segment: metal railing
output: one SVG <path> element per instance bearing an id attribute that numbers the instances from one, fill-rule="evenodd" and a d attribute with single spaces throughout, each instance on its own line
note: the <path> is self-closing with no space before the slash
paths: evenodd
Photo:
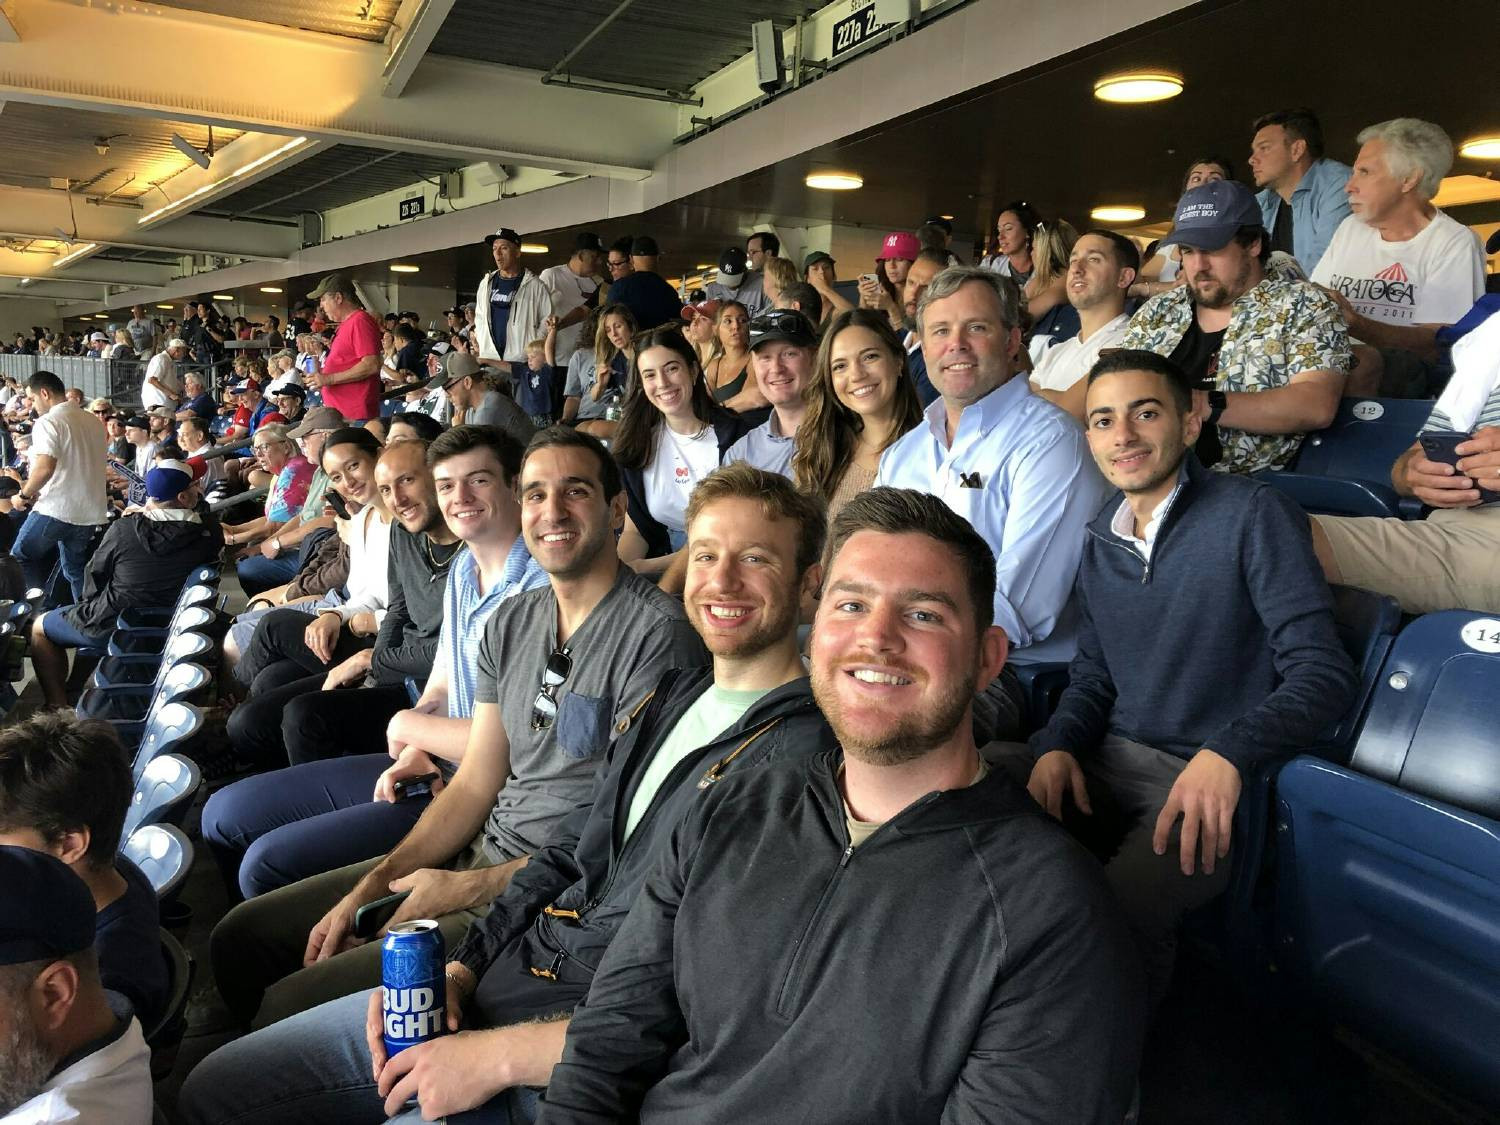
<path id="1" fill-rule="evenodd" d="M 0 376 L 14 377 L 22 385 L 40 369 L 56 374 L 66 387 L 81 389 L 86 401 L 101 397 L 108 399 L 117 407 L 126 408 L 140 406 L 140 390 L 148 361 L 133 359 L 105 359 L 82 356 L 48 356 L 5 354 L 0 356 Z M 210 390 L 216 392 L 218 383 L 213 366 L 183 362 L 175 365 L 179 380 L 191 369 L 207 373 Z"/>

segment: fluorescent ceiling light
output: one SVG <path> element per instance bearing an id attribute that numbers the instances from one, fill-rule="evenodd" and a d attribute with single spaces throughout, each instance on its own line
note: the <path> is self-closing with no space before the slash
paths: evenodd
<path id="1" fill-rule="evenodd" d="M 99 248 L 96 243 L 85 243 L 78 246 L 67 254 L 57 258 L 51 263 L 51 268 L 61 268 Z"/>
<path id="2" fill-rule="evenodd" d="M 206 170 L 210 167 L 211 157 L 190 143 L 179 134 L 174 132 L 171 136 L 171 143 L 185 156 Z"/>
<path id="3" fill-rule="evenodd" d="M 212 294 L 212 300 L 231 301 L 235 299 L 232 294 Z"/>
<path id="4" fill-rule="evenodd" d="M 1459 149 L 1459 155 L 1470 159 L 1489 160 L 1500 160 L 1500 136 L 1487 136 L 1472 138 L 1463 142 Z"/>
<path id="5" fill-rule="evenodd" d="M 420 271 L 420 267 L 414 264 L 398 263 L 392 263 L 389 267 L 390 271 L 400 273 L 413 274 Z"/>
<path id="6" fill-rule="evenodd" d="M 1181 76 L 1163 72 L 1146 72 L 1113 75 L 1102 79 L 1094 84 L 1094 97 L 1107 102 L 1129 104 L 1145 103 L 1169 99 L 1180 94 L 1184 88 Z"/>
<path id="7" fill-rule="evenodd" d="M 175 308 L 176 306 L 172 304 L 156 304 L 157 309 L 171 310 Z"/>
<path id="8" fill-rule="evenodd" d="M 704 264 L 699 264 L 694 267 L 697 270 L 706 270 L 712 267 L 709 263 L 702 263 Z"/>
<path id="9" fill-rule="evenodd" d="M 861 189 L 864 181 L 858 174 L 847 172 L 810 172 L 805 178 L 805 184 L 809 187 L 821 190 L 832 190 L 836 191 Z"/>
<path id="10" fill-rule="evenodd" d="M 283 145 L 255 159 L 233 172 L 208 184 L 203 185 L 179 199 L 168 203 L 138 218 L 138 225 L 145 224 L 198 198 L 214 190 L 231 181 L 244 176 L 278 157 L 308 142 L 306 137 L 297 137 Z"/>
<path id="11" fill-rule="evenodd" d="M 283 292 L 282 288 L 271 286 L 264 286 L 259 289 L 260 292 L 270 294 L 279 294 Z"/>
<path id="12" fill-rule="evenodd" d="M 1090 213 L 1092 219 L 1099 222 L 1112 223 L 1130 223 L 1137 222 L 1145 217 L 1146 212 L 1144 207 L 1132 204 L 1122 204 L 1120 205 L 1104 205 L 1093 208 Z"/>
<path id="13" fill-rule="evenodd" d="M 537 243 L 523 243 L 521 247 L 521 252 L 527 254 L 544 254 L 549 252 L 549 246 Z"/>

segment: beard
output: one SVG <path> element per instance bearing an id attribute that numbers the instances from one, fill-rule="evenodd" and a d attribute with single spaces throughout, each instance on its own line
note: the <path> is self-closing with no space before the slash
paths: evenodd
<path id="1" fill-rule="evenodd" d="M 4 1116 L 33 1098 L 48 1080 L 56 1060 L 44 1045 L 30 1019 L 17 1005 L 14 1022 L 6 1034 L 0 1037 L 0 1116 Z"/>
<path id="2" fill-rule="evenodd" d="M 866 764 L 882 767 L 897 766 L 920 758 L 945 741 L 957 730 L 973 700 L 973 688 L 962 679 L 943 688 L 938 696 L 920 710 L 909 710 L 895 717 L 878 714 L 876 708 L 856 710 L 845 706 L 837 691 L 835 678 L 844 674 L 823 664 L 815 664 L 811 671 L 811 681 L 815 699 L 847 755 Z M 893 665 L 889 671 L 918 682 L 921 674 Z"/>
<path id="3" fill-rule="evenodd" d="M 1251 272 L 1253 259 L 1247 257 L 1230 286 L 1201 272 L 1191 280 L 1190 291 L 1194 304 L 1205 308 L 1220 309 L 1227 307 L 1247 290 L 1247 285 Z M 1205 292 L 1198 288 L 1199 279 L 1214 282 Z"/>
<path id="4" fill-rule="evenodd" d="M 712 634 L 711 620 L 706 609 L 695 603 L 687 603 L 687 613 L 690 621 L 713 656 L 744 660 L 756 656 L 784 640 L 793 629 L 801 608 L 794 590 L 790 591 L 786 600 L 778 607 L 766 604 L 761 624 L 750 631 L 726 636 Z"/>

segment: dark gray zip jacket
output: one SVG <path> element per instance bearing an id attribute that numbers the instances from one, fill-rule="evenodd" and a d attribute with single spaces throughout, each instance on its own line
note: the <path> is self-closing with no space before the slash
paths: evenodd
<path id="1" fill-rule="evenodd" d="M 614 1122 L 847 1125 L 1010 1122 L 1119 1125 L 1130 1103 L 1145 1021 L 1139 958 L 1098 864 L 1009 779 L 996 771 L 970 787 L 923 796 L 852 850 L 836 775 L 840 750 L 732 778 L 712 790 L 689 812 L 604 958 L 587 1000 L 575 1011 L 562 1061 L 553 1071 L 541 1119 L 547 1125 Z"/>
<path id="2" fill-rule="evenodd" d="M 1337 636 L 1330 592 L 1312 548 L 1307 517 L 1282 492 L 1250 478 L 1208 471 L 1189 452 L 1187 478 L 1160 523 L 1149 564 L 1135 546 L 1114 535 L 1110 525 L 1121 500 L 1118 492 L 1091 524 L 1074 591 L 1079 612 L 1078 649 L 1069 671 L 1070 681 L 1049 724 L 1029 740 L 1036 756 L 1061 748 L 1084 760 L 1109 732 L 1188 759 L 1205 746 L 1233 762 L 1244 773 L 1259 762 L 1313 746 L 1354 701 L 1357 685 L 1353 664 Z"/>
<path id="3" fill-rule="evenodd" d="M 605 767 L 598 772 L 593 801 L 565 819 L 542 850 L 533 856 L 483 918 L 475 922 L 452 954 L 480 977 L 474 1001 L 486 1025 L 494 1026 L 573 1008 L 585 996 L 606 948 L 614 938 L 645 877 L 667 848 L 669 835 L 687 811 L 719 777 L 785 758 L 810 755 L 833 746 L 833 736 L 812 698 L 806 677 L 795 680 L 765 695 L 731 728 L 678 763 L 664 780 L 628 841 L 622 841 L 623 827 L 644 770 L 689 706 L 713 685 L 711 667 L 669 670 L 655 691 L 622 726 L 629 725 L 614 741 Z"/>

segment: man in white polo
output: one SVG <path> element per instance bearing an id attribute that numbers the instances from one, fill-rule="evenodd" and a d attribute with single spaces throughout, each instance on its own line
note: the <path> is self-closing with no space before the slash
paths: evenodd
<path id="1" fill-rule="evenodd" d="M 176 367 L 185 357 L 188 350 L 185 341 L 179 338 L 169 340 L 165 349 L 150 358 L 141 388 L 142 407 L 147 410 L 160 406 L 175 409 L 182 396 L 182 384 L 177 375 Z"/>

